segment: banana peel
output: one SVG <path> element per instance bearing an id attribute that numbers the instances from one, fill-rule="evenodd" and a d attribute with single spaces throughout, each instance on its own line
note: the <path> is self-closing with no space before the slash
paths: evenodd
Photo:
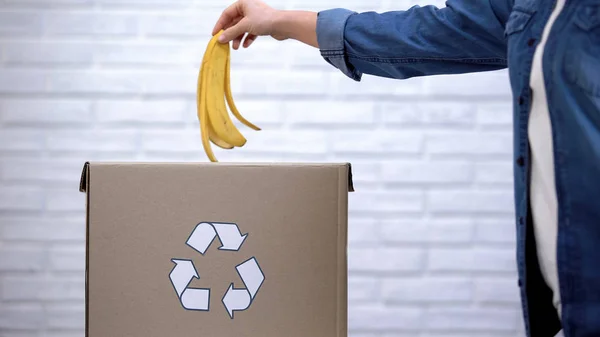
<path id="1" fill-rule="evenodd" d="M 257 131 L 261 130 L 260 128 L 243 117 L 236 106 L 231 89 L 230 71 L 231 57 L 230 45 L 219 43 L 218 39 L 223 31 L 221 31 L 211 38 L 204 54 L 198 77 L 197 92 L 197 111 L 203 148 L 210 161 L 214 163 L 218 161 L 212 149 L 211 144 L 223 149 L 230 150 L 236 147 L 243 147 L 247 141 L 234 123 L 229 114 L 228 107 L 236 119 L 249 128 Z"/>

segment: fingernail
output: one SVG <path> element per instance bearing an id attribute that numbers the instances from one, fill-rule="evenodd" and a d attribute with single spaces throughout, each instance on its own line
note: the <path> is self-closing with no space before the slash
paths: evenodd
<path id="1" fill-rule="evenodd" d="M 220 35 L 218 39 L 218 40 L 220 43 L 224 43 L 226 40 L 224 35 Z"/>

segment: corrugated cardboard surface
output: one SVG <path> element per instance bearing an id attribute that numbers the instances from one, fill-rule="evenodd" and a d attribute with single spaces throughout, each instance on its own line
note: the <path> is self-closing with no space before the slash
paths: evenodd
<path id="1" fill-rule="evenodd" d="M 288 337 L 342 337 L 347 335 L 347 267 L 346 262 L 347 196 L 349 189 L 349 165 L 285 164 L 274 165 L 220 164 L 141 164 L 93 163 L 86 165 L 81 188 L 88 193 L 87 316 L 87 337 L 143 336 Z M 220 243 L 216 238 L 204 256 L 187 245 L 186 241 L 199 222 L 224 222 L 237 224 L 242 234 L 249 234 L 238 252 L 218 250 Z M 266 278 L 248 310 L 235 312 L 232 320 L 221 301 L 232 281 L 236 289 L 245 287 L 234 267 L 255 256 Z M 210 310 L 206 312 L 185 310 L 182 305 L 168 276 L 175 266 L 173 258 L 192 260 L 200 277 L 191 281 L 190 288 L 211 288 Z"/>

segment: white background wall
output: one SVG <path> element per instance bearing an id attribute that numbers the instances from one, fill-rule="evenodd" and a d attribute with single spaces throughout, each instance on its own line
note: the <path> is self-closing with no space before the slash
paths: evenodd
<path id="1" fill-rule="evenodd" d="M 322 60 L 317 50 L 291 41 L 281 43 L 261 37 L 251 49 L 232 53 L 233 91 L 242 113 L 265 129 L 259 133 L 243 128 L 250 141 L 245 148 L 216 154 L 223 161 L 350 161 L 354 164 L 356 189 L 350 200 L 350 327 L 353 337 L 430 336 L 523 337 L 515 266 L 511 153 L 511 100 L 506 72 L 456 76 L 442 76 L 401 81 L 385 80 L 366 76 L 361 84 L 351 81 Z M 195 92 L 198 67 L 212 28 L 222 9 L 230 3 L 224 0 L 0 0 L 0 336 L 82 337 L 84 324 L 84 195 L 77 191 L 80 170 L 85 160 L 162 161 L 206 161 L 200 142 L 195 106 Z M 273 0 L 269 3 L 280 8 L 323 9 L 342 6 L 359 11 L 406 9 L 417 1 L 365 0 Z"/>

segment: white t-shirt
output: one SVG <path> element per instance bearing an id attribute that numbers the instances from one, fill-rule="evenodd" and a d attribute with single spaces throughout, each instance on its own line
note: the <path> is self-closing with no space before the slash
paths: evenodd
<path id="1" fill-rule="evenodd" d="M 557 269 L 557 241 L 558 223 L 557 219 L 558 213 L 555 179 L 552 128 L 548 109 L 548 105 L 542 69 L 542 58 L 550 30 L 556 19 L 564 7 L 566 0 L 558 0 L 554 9 L 546 25 L 540 42 L 535 52 L 531 71 L 530 86 L 532 90 L 532 104 L 529 119 L 529 140 L 531 151 L 531 180 L 530 184 L 532 213 L 538 258 L 540 265 L 541 272 L 546 282 L 553 292 L 553 304 L 561 317 L 561 305 Z"/>

